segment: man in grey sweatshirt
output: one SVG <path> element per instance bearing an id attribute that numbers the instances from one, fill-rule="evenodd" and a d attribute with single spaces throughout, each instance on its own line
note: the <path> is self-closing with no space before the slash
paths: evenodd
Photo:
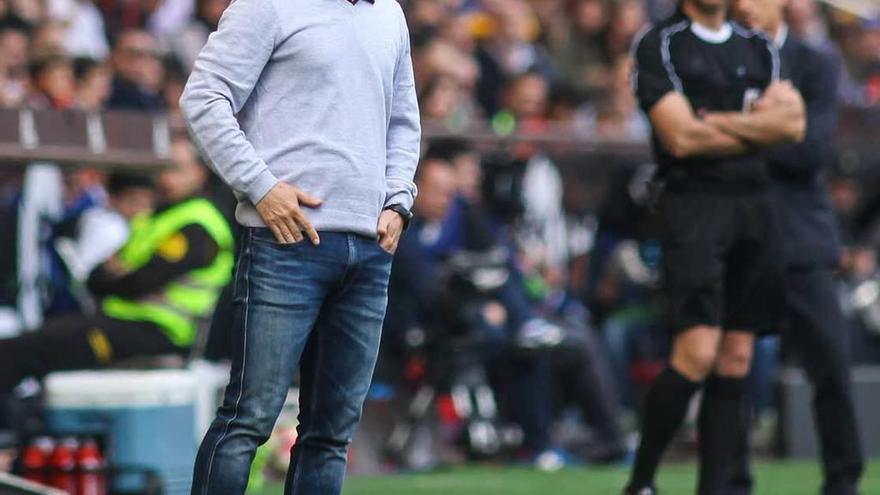
<path id="1" fill-rule="evenodd" d="M 346 452 L 372 378 L 386 305 L 391 258 L 417 192 L 413 180 L 419 154 L 420 130 L 408 33 L 403 13 L 396 0 L 234 0 L 199 56 L 180 102 L 188 125 L 205 158 L 238 196 L 237 220 L 245 227 L 235 281 L 237 345 L 225 398 L 201 446 L 196 462 L 192 494 L 197 495 L 244 494 L 255 451 L 269 436 L 295 375 L 300 372 L 300 423 L 285 488 L 285 494 L 340 494 L 346 465 Z"/>

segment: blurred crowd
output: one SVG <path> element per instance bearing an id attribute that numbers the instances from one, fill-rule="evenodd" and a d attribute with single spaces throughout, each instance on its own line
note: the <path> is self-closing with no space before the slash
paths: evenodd
<path id="1" fill-rule="evenodd" d="M 489 118 L 503 130 L 518 122 L 530 130 L 538 130 L 549 121 L 568 123 L 584 135 L 644 139 L 649 129 L 630 95 L 628 77 L 632 62 L 628 51 L 634 37 L 648 23 L 666 16 L 675 8 L 675 0 L 403 0 L 412 35 L 418 89 L 424 118 L 441 122 L 456 130 Z M 115 108 L 177 112 L 177 102 L 187 74 L 207 36 L 215 29 L 229 0 L 0 0 L 0 106 L 32 105 L 37 107 L 98 109 Z M 816 44 L 835 48 L 843 56 L 847 69 L 839 91 L 843 102 L 852 105 L 871 105 L 880 102 L 880 19 L 864 20 L 813 0 L 791 0 L 789 10 L 790 30 Z"/>
<path id="2" fill-rule="evenodd" d="M 572 408 L 593 431 L 592 459 L 614 461 L 626 455 L 625 438 L 617 421 L 620 409 L 636 410 L 640 389 L 656 375 L 668 344 L 660 327 L 657 268 L 661 254 L 647 218 L 646 183 L 652 168 L 640 162 L 620 164 L 603 179 L 603 191 L 589 208 L 572 207 L 572 191 L 590 189 L 580 181 L 564 180 L 555 154 L 529 143 L 490 152 L 459 139 L 426 139 L 413 224 L 401 243 L 392 276 L 391 301 L 377 382 L 405 387 L 470 370 L 466 355 L 488 364 L 487 379 L 499 396 L 499 408 L 524 429 L 526 446 L 539 455 L 559 443 L 549 426 Z M 404 0 L 411 32 L 415 73 L 423 119 L 456 133 L 485 122 L 498 134 L 543 133 L 560 124 L 581 137 L 643 142 L 650 137 L 650 127 L 630 91 L 631 42 L 647 24 L 672 13 L 676 0 Z M 90 110 L 121 109 L 179 114 L 178 101 L 190 68 L 211 32 L 217 28 L 229 0 L 0 0 L 0 106 Z M 880 363 L 880 289 L 875 252 L 880 244 L 879 189 L 862 180 L 861 172 L 840 166 L 829 186 L 850 247 L 842 264 L 849 285 L 841 289 L 855 327 L 857 360 Z M 788 20 L 791 31 L 813 43 L 839 52 L 846 66 L 838 95 L 847 106 L 866 107 L 880 104 L 880 19 L 865 20 L 814 0 L 789 0 Z M 57 176 L 59 204 L 52 207 L 57 226 L 91 208 L 108 208 L 128 219 L 151 205 L 143 200 L 143 183 L 83 169 Z M 28 183 L 14 174 L 0 175 L 0 228 L 14 230 Z M 767 339 L 756 357 L 755 402 L 759 409 L 773 405 L 771 381 L 780 343 Z M 81 311 L 76 293 L 64 287 L 72 277 L 58 276 L 59 290 L 41 290 L 47 312 Z M 178 168 L 188 169 L 200 160 L 185 136 L 177 136 L 174 148 Z M 209 194 L 231 219 L 232 197 L 214 178 Z M 61 271 L 55 231 L 42 234 L 51 270 Z M 0 264 L 1 292 L 14 293 L 15 267 Z M 466 328 L 466 344 L 457 335 L 436 339 L 438 328 Z M 463 359 L 452 363 L 436 363 L 437 351 Z M 476 253 L 476 266 L 497 268 L 489 273 L 478 272 L 465 256 Z M 550 357 L 535 350 L 554 347 L 565 352 Z M 0 249 L 14 250 L 14 238 L 6 237 Z M 462 347 L 431 347 L 457 341 Z M 219 335 L 227 318 L 214 325 Z"/>

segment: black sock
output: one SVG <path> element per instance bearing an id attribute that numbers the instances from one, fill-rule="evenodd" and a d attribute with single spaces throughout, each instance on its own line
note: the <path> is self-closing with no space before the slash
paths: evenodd
<path id="1" fill-rule="evenodd" d="M 631 489 L 639 489 L 653 485 L 656 471 L 662 456 L 684 419 L 691 399 L 700 386 L 700 382 L 693 382 L 668 365 L 654 382 L 645 399 L 642 417 L 642 436 L 637 453 L 630 484 Z"/>
<path id="2" fill-rule="evenodd" d="M 712 375 L 707 380 L 705 385 L 699 420 L 699 452 L 700 458 L 699 495 L 716 495 L 724 492 L 728 478 L 732 472 L 734 457 L 747 431 L 746 379 L 742 378 L 735 378 Z"/>

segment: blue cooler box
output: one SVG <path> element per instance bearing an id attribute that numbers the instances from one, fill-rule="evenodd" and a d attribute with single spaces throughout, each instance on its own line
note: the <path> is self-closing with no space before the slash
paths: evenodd
<path id="1" fill-rule="evenodd" d="M 111 466 L 142 468 L 154 471 L 161 477 L 164 495 L 188 495 L 192 479 L 192 468 L 201 434 L 198 415 L 199 384 L 197 375 L 185 370 L 118 371 L 59 373 L 51 375 L 45 380 L 47 416 L 48 425 L 52 433 L 65 434 L 106 435 L 108 441 L 105 454 Z M 114 489 L 128 491 L 138 490 L 143 482 L 143 476 L 123 476 L 116 479 Z"/>

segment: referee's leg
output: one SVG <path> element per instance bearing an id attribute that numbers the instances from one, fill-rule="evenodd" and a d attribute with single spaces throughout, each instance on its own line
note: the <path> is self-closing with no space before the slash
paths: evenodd
<path id="1" fill-rule="evenodd" d="M 716 495 L 724 492 L 726 483 L 730 476 L 732 463 L 736 455 L 740 441 L 747 433 L 748 402 L 746 398 L 746 379 L 750 369 L 756 334 L 750 331 L 726 331 L 722 340 L 717 362 L 712 374 L 705 382 L 704 391 L 698 422 L 700 467 L 698 494 L 703 495 Z"/>
<path id="2" fill-rule="evenodd" d="M 822 460 L 825 482 L 822 493 L 826 495 L 852 495 L 858 493 L 857 486 L 863 470 L 863 456 L 852 397 L 846 321 L 841 311 L 835 292 L 834 276 L 828 268 L 798 271 L 789 271 L 786 281 L 792 323 L 787 341 L 800 356 L 806 373 L 814 388 L 814 411 L 821 447 Z"/>
<path id="3" fill-rule="evenodd" d="M 669 363 L 652 385 L 645 398 L 643 406 L 641 440 L 637 451 L 630 481 L 624 493 L 630 495 L 652 494 L 657 469 L 665 451 L 683 422 L 692 397 L 701 386 L 715 364 L 722 335 L 719 327 L 701 325 L 688 328 L 675 337 Z"/>
<path id="4" fill-rule="evenodd" d="M 624 493 L 628 495 L 652 494 L 656 471 L 664 453 L 684 419 L 693 396 L 714 369 L 722 340 L 721 328 L 725 287 L 725 256 L 731 236 L 727 228 L 735 212 L 734 203 L 727 198 L 709 195 L 669 194 L 662 198 L 657 209 L 663 248 L 664 291 L 670 328 L 676 332 L 668 365 L 653 383 L 644 400 L 640 441 L 630 481 Z"/>

